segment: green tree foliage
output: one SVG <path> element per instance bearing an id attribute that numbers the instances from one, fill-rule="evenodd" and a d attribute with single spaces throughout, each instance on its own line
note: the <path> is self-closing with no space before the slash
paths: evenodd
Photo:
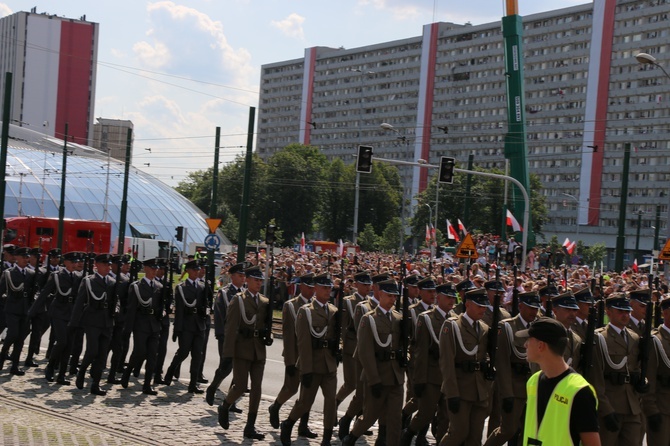
<path id="1" fill-rule="evenodd" d="M 379 249 L 387 253 L 390 253 L 399 249 L 401 240 L 402 223 L 400 217 L 394 217 L 388 222 L 379 239 Z M 403 242 L 404 240 L 404 232 L 403 234 Z"/>
<path id="2" fill-rule="evenodd" d="M 360 233 L 358 238 L 358 242 L 360 246 L 363 251 L 377 251 L 379 248 L 379 237 L 375 232 L 373 225 L 369 222 Z"/>
<path id="3" fill-rule="evenodd" d="M 592 266 L 595 261 L 596 264 L 599 268 L 600 262 L 604 261 L 607 253 L 607 249 L 605 243 L 597 243 L 589 247 L 584 248 L 582 253 L 583 257 L 583 263 L 587 265 Z"/>

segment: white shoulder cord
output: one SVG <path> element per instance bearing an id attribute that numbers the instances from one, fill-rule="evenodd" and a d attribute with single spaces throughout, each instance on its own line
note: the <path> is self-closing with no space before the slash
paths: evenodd
<path id="1" fill-rule="evenodd" d="M 11 270 L 6 270 L 5 272 L 7 281 L 9 288 L 13 291 L 22 291 L 24 288 L 24 283 L 22 282 L 18 287 L 14 285 L 14 284 L 11 278 Z"/>
<path id="2" fill-rule="evenodd" d="M 527 354 L 518 350 L 514 344 L 514 334 L 512 330 L 511 324 L 508 322 L 504 322 L 504 326 L 507 334 L 511 350 L 517 358 L 523 360 L 527 360 Z"/>
<path id="3" fill-rule="evenodd" d="M 455 320 L 450 320 L 452 328 L 455 333 L 455 337 L 457 340 L 461 349 L 466 355 L 471 356 L 476 356 L 478 352 L 478 344 L 471 350 L 469 350 L 464 346 L 460 330 Z"/>
<path id="4" fill-rule="evenodd" d="M 345 299 L 345 301 L 347 304 L 348 309 L 351 316 L 353 319 L 354 311 L 352 301 L 353 300 L 347 299 Z"/>
<path id="5" fill-rule="evenodd" d="M 240 309 L 240 314 L 242 319 L 245 324 L 250 325 L 255 325 L 257 316 L 258 315 L 254 314 L 251 319 L 247 319 L 244 305 L 244 301 L 241 293 L 236 295 L 237 296 Z"/>
<path id="6" fill-rule="evenodd" d="M 368 318 L 373 336 L 376 342 L 380 347 L 385 348 L 391 345 L 392 339 L 392 334 L 389 334 L 387 340 L 383 344 L 381 340 L 380 341 L 379 335 L 377 331 L 376 323 L 373 316 L 368 314 L 367 318 Z"/>
<path id="7" fill-rule="evenodd" d="M 87 291 L 88 291 L 90 295 L 94 300 L 99 301 L 103 300 L 106 296 L 106 291 L 102 293 L 102 294 L 99 298 L 92 290 L 90 277 L 88 277 L 84 280 L 86 280 Z"/>
<path id="8" fill-rule="evenodd" d="M 623 368 L 627 365 L 627 361 L 628 357 L 624 356 L 623 360 L 617 364 L 612 361 L 609 355 L 607 345 L 605 339 L 600 332 L 595 334 L 597 335 L 603 351 L 603 355 L 609 367 L 615 370 L 619 370 Z"/>
<path id="9" fill-rule="evenodd" d="M 421 314 L 425 320 L 425 323 L 429 333 L 434 342 L 439 345 L 439 341 L 434 331 L 429 315 L 425 313 Z"/>
<path id="10" fill-rule="evenodd" d="M 324 337 L 327 331 L 327 326 L 323 328 L 322 332 L 317 332 L 314 328 L 312 324 L 312 320 L 311 309 L 307 307 L 305 307 L 306 318 L 309 325 L 310 331 L 313 337 L 318 338 L 320 338 L 319 339 Z"/>
<path id="11" fill-rule="evenodd" d="M 183 286 L 180 286 L 176 288 L 178 288 L 183 302 L 185 306 L 191 308 L 195 307 L 195 306 L 197 302 L 197 298 L 191 303 L 188 302 L 185 297 L 183 291 Z"/>
<path id="12" fill-rule="evenodd" d="M 652 338 L 657 348 L 656 347 L 657 354 L 661 359 L 667 368 L 670 368 L 670 359 L 667 355 L 662 345 L 662 343 L 660 339 L 656 336 L 652 336 Z"/>
<path id="13" fill-rule="evenodd" d="M 60 286 L 60 281 L 58 273 L 54 274 L 54 280 L 58 293 L 63 296 L 68 296 L 71 294 L 73 287 L 70 288 L 67 292 L 63 292 Z"/>
<path id="14" fill-rule="evenodd" d="M 143 307 L 146 307 L 151 305 L 152 298 L 151 297 L 146 300 L 143 300 L 141 296 L 137 282 L 136 282 L 132 284 L 138 301 Z M 183 294 L 182 292 L 182 296 L 183 298 Z M 181 292 L 181 287 L 180 290 Z"/>

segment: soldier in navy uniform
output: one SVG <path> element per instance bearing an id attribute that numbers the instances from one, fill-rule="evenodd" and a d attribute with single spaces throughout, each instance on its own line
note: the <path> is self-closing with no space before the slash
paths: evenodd
<path id="1" fill-rule="evenodd" d="M 10 347 L 14 347 L 11 356 L 12 365 L 10 373 L 14 375 L 22 375 L 26 373 L 18 367 L 20 354 L 29 331 L 29 324 L 28 311 L 33 302 L 36 283 L 36 272 L 28 268 L 29 248 L 22 247 L 15 250 L 15 266 L 10 269 L 4 271 L 0 280 L 0 292 L 6 295 L 4 310 L 7 328 L 7 334 L 0 355 L 0 370 L 7 358 Z"/>
<path id="2" fill-rule="evenodd" d="M 124 332 L 125 331 L 129 281 L 128 275 L 121 273 L 122 265 L 130 263 L 130 255 L 125 255 L 121 256 L 117 255 L 112 257 L 112 265 L 109 276 L 116 281 L 116 294 L 119 305 L 119 310 L 117 314 L 116 312 L 110 348 L 112 354 L 110 364 L 107 382 L 109 384 L 120 384 L 121 380 L 117 379 L 116 375 L 123 367 L 123 361 L 126 356 L 126 346 L 124 340 Z"/>
<path id="3" fill-rule="evenodd" d="M 49 299 L 46 305 L 35 306 L 34 303 L 29 310 L 30 330 L 30 338 L 28 344 L 28 350 L 24 365 L 26 368 L 31 367 L 37 367 L 38 364 L 34 361 L 34 356 L 39 352 L 41 341 L 43 335 L 49 327 L 49 318 L 47 314 L 47 305 L 51 303 Z M 47 277 L 47 268 L 39 266 L 42 250 L 39 248 L 31 248 L 29 251 L 30 257 L 28 267 L 35 272 L 35 285 L 32 298 L 34 300 L 36 296 L 45 284 Z"/>
<path id="4" fill-rule="evenodd" d="M 169 340 L 170 319 L 168 315 L 172 314 L 174 299 L 172 284 L 168 273 L 169 267 L 169 263 L 173 259 L 158 259 L 157 263 L 158 267 L 155 280 L 159 281 L 163 286 L 163 305 L 164 317 L 161 318 L 161 328 L 158 346 L 158 351 L 156 359 L 156 365 L 154 371 L 154 385 L 165 384 L 163 377 L 163 368 L 167 352 L 167 344 Z"/>
<path id="5" fill-rule="evenodd" d="M 14 267 L 14 252 L 17 247 L 13 244 L 6 244 L 3 246 L 2 263 L 2 271 L 8 270 Z M 6 321 L 4 308 L 5 304 L 5 298 L 0 298 L 0 334 L 4 331 L 6 327 Z M 0 295 L 5 295 L 4 291 L 0 291 Z"/>
<path id="6" fill-rule="evenodd" d="M 83 278 L 80 286 L 70 322 L 70 326 L 83 327 L 86 339 L 86 350 L 76 377 L 76 387 L 83 390 L 86 371 L 90 364 L 92 381 L 90 393 L 102 396 L 106 395 L 106 390 L 101 389 L 99 384 L 108 353 L 114 321 L 114 316 L 119 307 L 115 297 L 115 280 L 108 276 L 112 259 L 111 254 L 100 254 L 95 257 L 96 272 Z"/>
<path id="7" fill-rule="evenodd" d="M 177 286 L 175 293 L 175 312 L 173 333 L 172 337 L 173 341 L 179 340 L 179 347 L 165 375 L 165 385 L 171 385 L 175 372 L 190 354 L 191 358 L 190 371 L 190 380 L 187 392 L 198 394 L 205 393 L 198 387 L 198 381 L 206 326 L 205 319 L 209 317 L 204 285 L 196 279 L 201 268 L 198 259 L 185 263 L 185 271 L 189 276 Z"/>
<path id="8" fill-rule="evenodd" d="M 55 248 L 50 250 L 47 254 L 47 258 L 48 262 L 45 266 L 45 270 L 49 273 L 45 275 L 43 286 L 45 286 L 47 281 L 50 274 L 60 271 L 61 255 L 61 251 L 57 248 Z M 45 359 L 50 360 L 52 351 L 55 341 L 55 339 L 53 331 L 50 331 L 48 344 L 47 351 L 45 355 Z M 51 325 L 50 316 L 49 318 L 49 326 Z M 47 309 L 50 307 L 47 305 Z"/>
<path id="9" fill-rule="evenodd" d="M 54 338 L 54 343 L 48 364 L 45 369 L 45 378 L 50 382 L 54 380 L 54 372 L 58 370 L 57 383 L 63 385 L 70 385 L 70 381 L 65 379 L 72 342 L 71 330 L 68 326 L 81 280 L 81 274 L 75 270 L 75 265 L 80 259 L 80 252 L 70 252 L 63 255 L 64 267 L 58 271 L 52 272 L 36 301 L 36 305 L 41 305 L 41 301 L 46 301 L 50 295 L 54 297 L 48 308 L 48 313 Z"/>

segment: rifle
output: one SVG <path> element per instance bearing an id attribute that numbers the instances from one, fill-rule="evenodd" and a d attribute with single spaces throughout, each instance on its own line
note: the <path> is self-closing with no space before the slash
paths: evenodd
<path id="1" fill-rule="evenodd" d="M 516 285 L 518 273 L 518 269 L 517 265 L 513 265 L 513 274 L 514 280 L 513 284 L 512 299 L 511 314 L 514 318 L 519 312 L 519 292 Z"/>
<path id="2" fill-rule="evenodd" d="M 401 347 L 402 351 L 400 361 L 401 368 L 408 365 L 408 351 L 410 339 L 410 324 L 411 324 L 409 312 L 409 297 L 407 288 L 401 279 L 400 286 L 400 292 L 399 294 L 402 298 L 402 319 L 400 328 L 401 336 Z M 401 275 L 404 280 L 406 273 L 406 267 L 404 261 L 401 266 Z"/>
<path id="3" fill-rule="evenodd" d="M 582 348 L 581 366 L 582 370 L 582 376 L 589 382 L 589 377 L 593 364 L 593 348 L 595 341 L 596 317 L 597 319 L 596 309 L 593 305 L 589 309 L 587 330 Z"/>
<path id="4" fill-rule="evenodd" d="M 551 297 L 553 296 L 548 296 L 546 303 L 545 312 L 545 316 L 548 317 L 553 318 L 553 303 Z M 551 287 L 553 286 L 553 278 L 550 274 L 548 277 L 548 285 L 550 288 L 547 292 L 551 291 Z"/>
<path id="5" fill-rule="evenodd" d="M 266 346 L 271 346 L 273 342 L 272 333 L 272 325 L 274 306 L 274 245 L 272 242 L 269 246 L 270 254 L 270 276 L 268 298 L 269 302 L 266 314 L 265 327 L 265 337 L 264 342 Z"/>
<path id="6" fill-rule="evenodd" d="M 94 252 L 89 252 L 86 257 L 85 270 L 86 275 L 90 275 L 93 274 L 93 269 L 95 256 L 96 256 Z"/>
<path id="7" fill-rule="evenodd" d="M 493 381 L 495 380 L 496 371 L 495 366 L 497 349 L 498 327 L 500 320 L 500 304 L 501 299 L 500 292 L 498 291 L 496 285 L 496 292 L 494 297 L 492 321 L 489 329 L 488 348 L 489 361 L 484 374 L 486 380 Z M 500 270 L 499 266 L 496 270 L 495 280 L 499 284 L 500 276 Z"/>
<path id="8" fill-rule="evenodd" d="M 165 310 L 166 316 L 172 313 L 173 294 L 174 290 L 172 285 L 174 276 L 175 262 L 172 254 L 172 250 L 170 250 L 170 254 L 168 270 L 168 274 L 163 276 L 170 282 L 164 283 L 164 288 L 167 288 L 167 299 L 164 299 L 163 302 Z"/>
<path id="9" fill-rule="evenodd" d="M 654 327 L 659 327 L 663 322 L 661 305 L 660 304 L 660 297 L 654 304 Z M 660 284 L 660 279 L 657 275 L 654 279 L 654 287 L 662 296 L 662 292 Z"/>
<path id="10" fill-rule="evenodd" d="M 605 308 L 604 284 L 604 279 L 602 273 L 599 278 L 600 294 L 600 298 L 598 303 L 597 328 L 604 326 Z"/>
<path id="11" fill-rule="evenodd" d="M 651 286 L 649 288 L 649 302 L 646 307 L 644 332 L 640 339 L 639 346 L 640 374 L 640 379 L 635 389 L 640 393 L 645 393 L 648 389 L 646 388 L 648 384 L 647 377 L 648 361 L 650 356 L 649 352 L 652 347 L 651 333 L 652 325 L 652 315 L 653 307 L 651 304 Z M 648 283 L 651 285 L 654 277 L 650 274 L 648 277 Z"/>
<path id="12" fill-rule="evenodd" d="M 341 275 L 342 275 L 337 295 L 337 312 L 335 315 L 335 326 L 334 341 L 332 344 L 333 354 L 336 360 L 336 364 L 339 364 L 342 360 L 342 352 L 340 346 L 340 341 L 342 330 L 342 317 L 344 294 L 345 275 L 344 266 L 344 260 L 341 258 Z"/>
<path id="13" fill-rule="evenodd" d="M 114 317 L 118 301 L 118 291 L 120 279 L 121 271 L 121 265 L 122 263 L 120 255 L 117 261 L 116 260 L 117 272 L 116 277 L 112 294 L 111 292 L 110 301 L 108 307 L 109 313 L 111 317 Z M 137 296 L 139 300 L 140 296 Z"/>

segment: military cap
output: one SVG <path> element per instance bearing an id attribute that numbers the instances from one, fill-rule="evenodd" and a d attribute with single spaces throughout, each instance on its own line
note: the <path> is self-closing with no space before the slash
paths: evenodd
<path id="1" fill-rule="evenodd" d="M 71 252 L 69 252 L 64 254 L 62 257 L 64 260 L 74 262 L 80 261 L 80 253 L 75 251 Z"/>
<path id="2" fill-rule="evenodd" d="M 466 278 L 460 282 L 456 285 L 456 290 L 459 291 L 467 291 L 473 289 L 477 288 L 476 287 L 472 281 Z"/>
<path id="3" fill-rule="evenodd" d="M 376 284 L 381 282 L 384 281 L 389 280 L 390 276 L 386 273 L 382 273 L 376 275 L 371 278 L 372 282 L 372 283 Z"/>
<path id="4" fill-rule="evenodd" d="M 57 257 L 61 257 L 61 250 L 57 248 L 56 248 L 49 250 L 48 253 L 47 253 L 49 257 L 55 258 Z"/>
<path id="5" fill-rule="evenodd" d="M 121 256 L 119 255 L 113 255 L 112 258 L 112 263 L 116 264 L 117 263 L 121 261 Z"/>
<path id="6" fill-rule="evenodd" d="M 26 247 L 19 247 L 15 249 L 13 253 L 16 256 L 21 256 L 28 257 L 30 254 L 30 248 Z"/>
<path id="7" fill-rule="evenodd" d="M 392 279 L 388 279 L 378 282 L 378 283 L 380 290 L 386 293 L 394 295 L 399 295 L 399 290 L 396 282 Z"/>
<path id="8" fill-rule="evenodd" d="M 253 278 L 262 280 L 265 278 L 263 272 L 260 267 L 261 266 L 253 266 L 244 270 L 245 276 L 249 278 Z"/>
<path id="9" fill-rule="evenodd" d="M 575 300 L 578 302 L 587 303 L 593 303 L 594 301 L 593 296 L 589 288 L 587 287 L 586 287 L 574 293 Z"/>
<path id="10" fill-rule="evenodd" d="M 332 287 L 333 283 L 331 279 L 330 274 L 326 273 L 322 273 L 313 277 L 313 281 L 315 285 L 321 286 Z"/>
<path id="11" fill-rule="evenodd" d="M 436 290 L 438 294 L 442 294 L 447 296 L 456 297 L 457 297 L 457 292 L 455 288 L 452 283 L 445 283 L 436 287 Z"/>
<path id="12" fill-rule="evenodd" d="M 189 261 L 184 264 L 184 268 L 187 269 L 196 270 L 200 269 L 200 265 L 198 261 L 196 260 L 193 260 Z"/>
<path id="13" fill-rule="evenodd" d="M 645 289 L 641 289 L 630 291 L 629 294 L 629 299 L 638 301 L 640 303 L 645 305 L 650 302 L 650 292 L 649 288 L 643 288 Z"/>
<path id="14" fill-rule="evenodd" d="M 314 287 L 315 285 L 315 278 L 313 273 L 308 273 L 304 274 L 298 278 L 298 283 L 302 284 L 309 287 Z"/>
<path id="15" fill-rule="evenodd" d="M 577 302 L 571 292 L 569 291 L 554 297 L 552 297 L 552 303 L 553 307 L 559 307 L 569 309 L 579 309 Z"/>
<path id="16" fill-rule="evenodd" d="M 547 285 L 538 289 L 538 294 L 541 296 L 556 296 L 560 293 L 558 293 L 558 289 L 553 285 Z"/>
<path id="17" fill-rule="evenodd" d="M 494 280 L 490 280 L 485 282 L 484 287 L 487 290 L 496 291 L 500 291 L 502 292 L 506 291 L 504 287 L 503 286 L 502 282 Z"/>
<path id="18" fill-rule="evenodd" d="M 417 285 L 419 289 L 424 290 L 431 290 L 436 289 L 436 284 L 434 278 L 433 278 L 429 276 L 418 281 L 416 285 Z"/>
<path id="19" fill-rule="evenodd" d="M 541 306 L 541 302 L 539 296 L 536 291 L 530 291 L 528 292 L 519 293 L 518 296 L 519 302 L 524 304 L 530 307 L 539 309 Z"/>
<path id="20" fill-rule="evenodd" d="M 40 256 L 42 252 L 42 249 L 40 248 L 32 248 L 29 250 L 29 254 L 32 256 Z"/>
<path id="21" fill-rule="evenodd" d="M 112 261 L 112 255 L 110 254 L 100 254 L 96 256 L 95 257 L 95 263 L 111 263 Z"/>
<path id="22" fill-rule="evenodd" d="M 143 267 L 156 268 L 158 268 L 158 259 L 156 258 L 153 258 L 149 259 L 145 259 L 142 263 Z"/>
<path id="23" fill-rule="evenodd" d="M 6 244 L 4 245 L 3 246 L 3 252 L 6 252 L 10 254 L 13 254 L 17 247 L 16 245 L 12 244 Z"/>
<path id="24" fill-rule="evenodd" d="M 245 268 L 246 269 L 250 266 L 248 262 L 241 262 L 231 266 L 228 270 L 228 274 L 243 273 Z"/>
<path id="25" fill-rule="evenodd" d="M 124 254 L 126 255 L 122 255 L 120 259 L 121 263 L 127 264 L 131 262 L 132 257 L 128 254 Z"/>
<path id="26" fill-rule="evenodd" d="M 421 278 L 418 274 L 413 274 L 406 276 L 403 281 L 403 283 L 407 286 L 417 286 L 418 282 L 422 279 Z"/>
<path id="27" fill-rule="evenodd" d="M 670 297 L 666 297 L 660 301 L 661 309 L 664 310 L 670 308 Z"/>
<path id="28" fill-rule="evenodd" d="M 567 331 L 563 324 L 553 318 L 541 317 L 530 324 L 528 329 L 517 331 L 516 335 L 521 338 L 527 338 L 532 337 L 548 344 L 556 345 L 561 339 L 567 339 L 568 335 Z"/>
<path id="29" fill-rule="evenodd" d="M 166 258 L 156 258 L 156 262 L 157 268 L 162 269 L 167 269 L 169 264 L 168 259 Z"/>
<path id="30" fill-rule="evenodd" d="M 354 276 L 355 281 L 362 284 L 372 284 L 372 280 L 369 271 L 361 271 L 363 272 L 359 272 L 356 274 Z"/>
<path id="31" fill-rule="evenodd" d="M 607 298 L 605 300 L 606 307 L 626 311 L 632 311 L 629 300 L 624 293 L 614 293 Z"/>
<path id="32" fill-rule="evenodd" d="M 469 290 L 465 294 L 465 299 L 472 301 L 479 306 L 489 306 L 490 302 L 486 294 L 486 290 L 483 288 L 477 288 Z"/>
<path id="33" fill-rule="evenodd" d="M 75 261 L 82 262 L 88 258 L 88 253 L 79 251 L 81 252 L 77 252 L 77 260 Z"/>

